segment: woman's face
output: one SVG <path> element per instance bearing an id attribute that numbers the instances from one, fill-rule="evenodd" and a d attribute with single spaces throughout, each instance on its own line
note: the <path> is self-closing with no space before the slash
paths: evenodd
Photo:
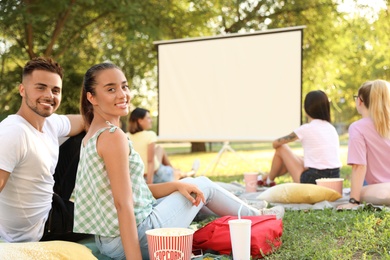
<path id="1" fill-rule="evenodd" d="M 90 95 L 89 98 L 90 102 L 94 105 L 94 110 L 97 112 L 102 113 L 107 120 L 111 117 L 124 116 L 129 113 L 130 93 L 127 80 L 122 71 L 115 69 L 107 69 L 100 72 L 96 76 L 95 95 Z"/>
<path id="2" fill-rule="evenodd" d="M 140 119 L 138 119 L 138 122 L 141 126 L 143 130 L 148 130 L 152 128 L 152 119 L 149 112 L 147 112 L 144 118 Z"/>

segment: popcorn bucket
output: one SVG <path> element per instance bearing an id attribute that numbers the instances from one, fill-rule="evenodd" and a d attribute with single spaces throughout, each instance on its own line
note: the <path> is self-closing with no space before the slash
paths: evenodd
<path id="1" fill-rule="evenodd" d="M 182 228 L 159 228 L 157 229 L 152 229 L 146 231 L 149 252 L 149 256 L 151 260 L 187 260 L 191 259 L 192 249 L 192 245 L 194 230 L 190 229 Z"/>
<path id="2" fill-rule="evenodd" d="M 342 178 L 319 178 L 321 179 L 316 179 L 316 184 L 320 186 L 326 187 L 332 189 L 336 191 L 342 195 L 343 193 L 343 183 L 344 179 Z"/>

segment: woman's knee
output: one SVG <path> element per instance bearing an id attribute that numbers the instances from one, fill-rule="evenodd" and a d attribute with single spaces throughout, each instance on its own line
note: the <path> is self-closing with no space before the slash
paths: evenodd
<path id="1" fill-rule="evenodd" d="M 275 149 L 275 153 L 281 155 L 279 154 L 284 154 L 284 153 L 292 151 L 291 150 L 291 149 L 288 144 L 282 144 L 282 145 Z"/>
<path id="2" fill-rule="evenodd" d="M 218 185 L 205 176 L 199 176 L 199 177 L 192 178 L 194 177 L 188 177 L 181 180 L 182 181 L 196 185 L 204 194 L 206 196 L 207 196 L 213 192 L 213 190 L 217 189 Z"/>
<path id="3" fill-rule="evenodd" d="M 204 176 L 199 176 L 194 178 L 192 177 L 188 177 L 181 180 L 183 181 L 194 184 L 198 186 L 210 185 L 214 185 L 215 183 L 212 182 L 208 177 Z"/>
<path id="4" fill-rule="evenodd" d="M 378 204 L 390 205 L 390 183 L 382 183 L 378 184 L 374 184 L 368 185 L 363 187 L 361 193 L 361 200 L 369 203 Z"/>
<path id="5" fill-rule="evenodd" d="M 155 148 L 155 153 L 157 156 L 161 156 L 164 152 L 164 148 L 159 145 L 156 145 Z"/>

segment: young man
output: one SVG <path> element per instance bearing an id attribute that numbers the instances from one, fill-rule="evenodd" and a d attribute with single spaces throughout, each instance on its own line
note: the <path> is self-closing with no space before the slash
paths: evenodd
<path id="1" fill-rule="evenodd" d="M 78 160 L 71 157 L 77 156 L 84 129 L 84 124 L 81 115 L 58 115 L 54 113 L 61 103 L 63 71 L 59 64 L 48 58 L 35 58 L 27 62 L 23 70 L 22 82 L 19 86 L 19 92 L 22 98 L 20 107 L 17 113 L 9 116 L 0 123 L 0 237 L 9 242 L 19 242 L 59 239 L 74 241 L 80 238 L 80 234 L 72 234 L 73 218 L 73 204 L 66 198 L 53 192 L 55 181 L 54 175 L 59 156 L 59 138 L 78 135 L 77 144 L 71 146 L 73 154 L 61 157 L 77 164 Z M 58 176 L 59 183 L 66 189 L 73 189 L 72 184 L 67 186 L 63 176 Z M 66 191 L 60 187 L 56 189 L 67 194 L 71 192 Z M 67 170 L 59 169 L 59 173 L 67 173 Z M 68 147 L 72 140 L 63 144 Z"/>

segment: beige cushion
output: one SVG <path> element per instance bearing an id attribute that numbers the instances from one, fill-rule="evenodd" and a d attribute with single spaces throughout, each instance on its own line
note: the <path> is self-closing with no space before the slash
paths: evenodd
<path id="1" fill-rule="evenodd" d="M 341 198 L 340 194 L 334 190 L 329 188 L 320 186 L 313 184 L 291 183 L 285 183 L 283 184 L 279 184 L 270 188 L 269 188 L 258 196 L 258 199 L 267 201 L 272 203 L 300 203 L 313 204 L 322 201 L 334 201 Z"/>
<path id="2" fill-rule="evenodd" d="M 35 242 L 13 243 L 0 243 L 0 259 L 15 260 L 23 259 L 50 260 L 54 259 L 59 260 L 68 260 L 79 259 L 88 260 L 97 259 L 92 253 L 90 249 L 83 245 L 72 242 L 60 241 L 49 241 L 47 242 Z"/>

